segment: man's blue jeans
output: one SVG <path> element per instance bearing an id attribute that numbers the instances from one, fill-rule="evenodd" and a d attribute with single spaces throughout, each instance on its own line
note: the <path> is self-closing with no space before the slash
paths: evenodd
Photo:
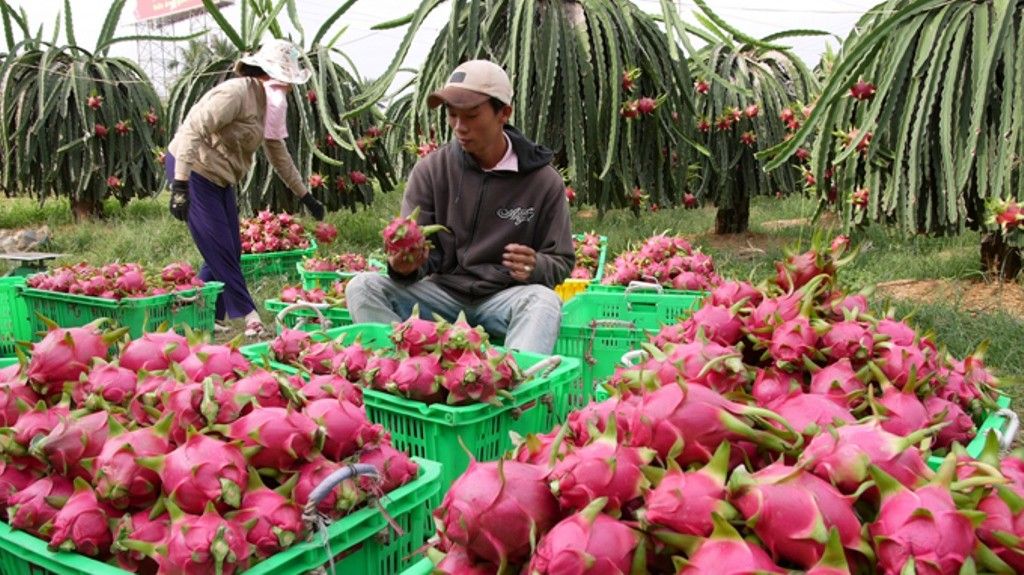
<path id="1" fill-rule="evenodd" d="M 509 287 L 474 305 L 463 304 L 429 278 L 410 284 L 401 284 L 384 275 L 373 273 L 361 273 L 352 278 L 346 288 L 347 305 L 355 323 L 389 323 L 402 321 L 411 315 L 413 306 L 418 304 L 420 317 L 433 320 L 434 314 L 452 322 L 463 310 L 470 325 L 480 325 L 493 337 L 504 338 L 504 345 L 511 349 L 548 355 L 552 353 L 559 331 L 561 319 L 561 299 L 552 289 L 537 284 Z"/>

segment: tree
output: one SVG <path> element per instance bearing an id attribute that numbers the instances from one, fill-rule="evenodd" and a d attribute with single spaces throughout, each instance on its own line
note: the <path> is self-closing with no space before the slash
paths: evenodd
<path id="1" fill-rule="evenodd" d="M 363 81 L 335 60 L 348 60 L 345 55 L 333 47 L 340 33 L 328 38 L 334 25 L 352 4 L 351 0 L 330 15 L 315 34 L 303 56 L 306 66 L 314 73 L 309 83 L 289 92 L 288 138 L 286 143 L 300 171 L 308 175 L 310 190 L 331 210 L 347 207 L 354 211 L 358 205 L 372 203 L 374 190 L 389 191 L 395 186 L 394 170 L 382 144 L 382 112 L 374 105 L 355 110 L 354 102 L 364 90 Z M 264 36 L 284 37 L 277 17 L 286 9 L 292 25 L 300 34 L 299 45 L 305 46 L 303 29 L 298 19 L 296 1 L 244 0 L 241 4 L 241 21 L 237 27 L 229 22 L 213 1 L 204 0 L 204 5 L 230 43 L 230 49 L 221 47 L 193 60 L 192 66 L 184 69 L 169 93 L 168 114 L 172 126 L 178 126 L 195 103 L 214 86 L 232 76 L 234 64 L 241 55 L 256 50 Z M 262 208 L 299 211 L 297 199 L 273 173 L 272 167 L 262 154 L 257 154 L 253 168 L 238 189 L 241 208 L 250 212 Z"/>
<path id="2" fill-rule="evenodd" d="M 638 207 L 645 201 L 666 205 L 679 203 L 687 183 L 687 167 L 694 157 L 694 114 L 690 88 L 692 81 L 685 61 L 654 19 L 630 2 L 601 0 L 452 0 L 450 15 L 418 72 L 411 100 L 401 102 L 401 113 L 391 117 L 405 128 L 406 139 L 395 143 L 391 153 L 447 139 L 450 133 L 442 113 L 426 109 L 426 96 L 441 85 L 460 61 L 487 57 L 507 69 L 514 86 L 513 122 L 529 137 L 555 150 L 557 167 L 561 168 L 581 201 L 597 205 L 602 210 L 614 207 Z M 425 0 L 413 14 L 375 28 L 388 29 L 409 25 L 403 43 L 391 66 L 368 93 L 370 99 L 383 96 L 394 79 L 423 20 L 443 2 L 439 0 Z"/>
<path id="3" fill-rule="evenodd" d="M 0 2 L 9 54 L 0 65 L 0 176 L 6 194 L 26 194 L 43 200 L 51 196 L 68 196 L 76 216 L 102 216 L 102 201 L 111 195 L 124 203 L 135 197 L 144 197 L 157 193 L 163 180 L 158 151 L 165 138 L 160 101 L 144 72 L 131 60 L 109 56 L 110 47 L 120 41 L 139 39 L 135 37 L 113 37 L 125 0 L 113 2 L 93 51 L 86 50 L 76 44 L 70 1 L 65 1 L 64 14 L 66 45 L 57 44 L 61 16 L 56 21 L 52 40 L 42 40 L 42 29 L 35 35 L 30 33 L 26 16 L 14 11 L 7 2 Z M 16 43 L 14 36 L 17 31 L 24 39 Z"/>

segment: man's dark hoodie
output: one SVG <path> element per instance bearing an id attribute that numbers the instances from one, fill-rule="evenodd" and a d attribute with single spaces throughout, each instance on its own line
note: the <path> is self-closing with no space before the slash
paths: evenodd
<path id="1" fill-rule="evenodd" d="M 419 161 L 411 172 L 403 198 L 401 213 L 406 216 L 419 206 L 418 224 L 443 224 L 450 232 L 442 231 L 430 238 L 434 246 L 426 263 L 417 273 L 402 277 L 391 270 L 391 277 L 401 281 L 415 281 L 433 274 L 433 280 L 453 294 L 469 300 L 487 297 L 505 288 L 524 284 L 512 278 L 509 269 L 502 264 L 505 245 L 515 243 L 532 247 L 537 253 L 537 262 L 528 282 L 553 287 L 565 280 L 575 263 L 568 208 L 562 178 L 550 164 L 553 154 L 546 148 L 532 142 L 509 124 L 504 128 L 518 157 L 518 172 L 500 170 L 485 172 L 456 141 L 449 142 Z"/>

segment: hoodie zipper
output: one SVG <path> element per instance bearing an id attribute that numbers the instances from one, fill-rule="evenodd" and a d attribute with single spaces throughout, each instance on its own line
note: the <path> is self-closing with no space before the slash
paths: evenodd
<path id="1" fill-rule="evenodd" d="M 477 204 L 475 208 L 470 239 L 466 247 L 463 251 L 463 257 L 468 258 L 467 252 L 474 243 L 479 219 L 479 215 L 483 200 L 483 197 L 487 187 L 486 185 L 489 177 L 489 174 L 484 173 L 480 187 Z"/>

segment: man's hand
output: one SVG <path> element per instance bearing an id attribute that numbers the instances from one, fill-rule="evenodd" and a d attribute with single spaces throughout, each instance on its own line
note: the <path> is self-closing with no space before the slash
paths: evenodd
<path id="1" fill-rule="evenodd" d="M 531 276 L 536 266 L 536 251 L 531 247 L 519 244 L 506 244 L 502 263 L 510 270 L 512 278 L 522 282 L 527 282 Z"/>
<path id="2" fill-rule="evenodd" d="M 180 221 L 187 221 L 189 208 L 189 186 L 188 181 L 180 180 L 174 180 L 171 186 L 171 194 L 169 204 L 169 209 L 172 215 Z"/>
<path id="3" fill-rule="evenodd" d="M 429 256 L 429 248 L 425 245 L 421 253 L 410 258 L 406 256 L 389 256 L 388 263 L 392 270 L 401 275 L 409 275 L 417 271 L 427 260 Z"/>
<path id="4" fill-rule="evenodd" d="M 300 197 L 300 201 L 309 211 L 312 216 L 318 221 L 322 221 L 325 214 L 325 208 L 323 204 L 315 198 L 311 192 L 307 192 L 306 194 Z"/>

